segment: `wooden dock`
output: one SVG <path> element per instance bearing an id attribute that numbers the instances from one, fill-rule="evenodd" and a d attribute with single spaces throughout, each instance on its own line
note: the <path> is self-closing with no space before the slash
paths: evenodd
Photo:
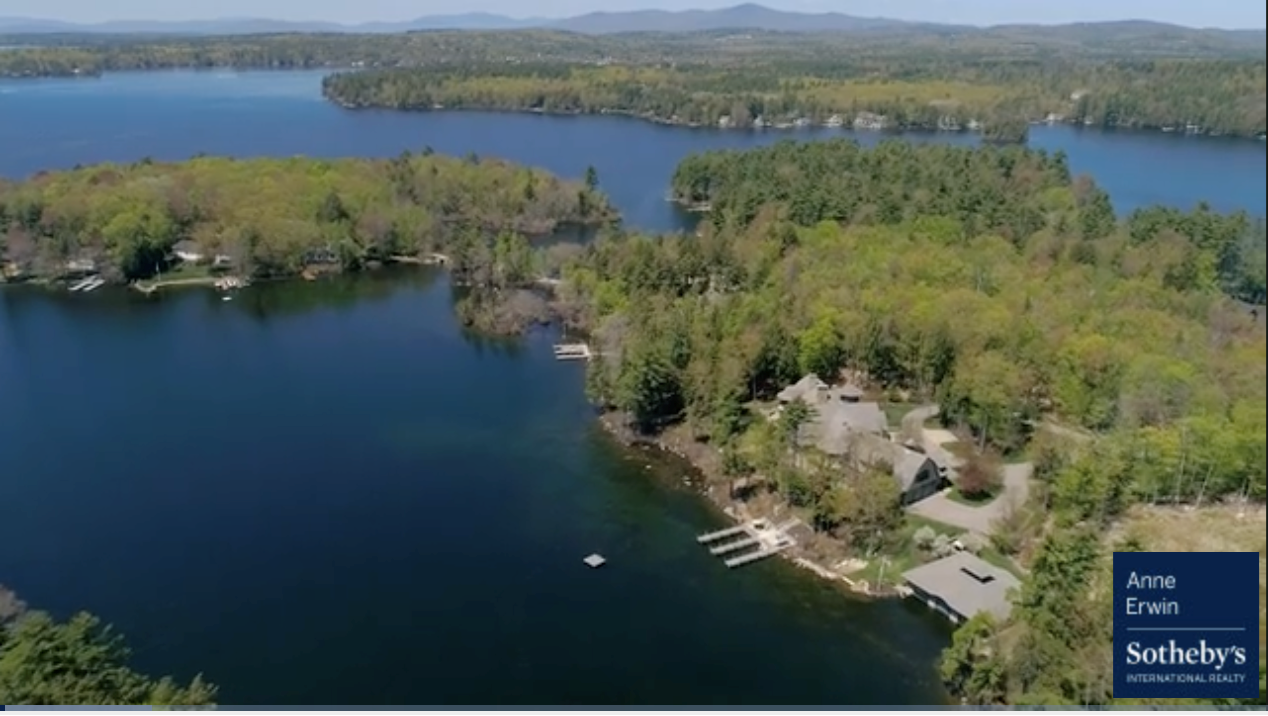
<path id="1" fill-rule="evenodd" d="M 708 547 L 711 555 L 721 557 L 724 565 L 731 569 L 755 562 L 774 555 L 795 545 L 795 540 L 786 532 L 798 522 L 794 520 L 778 526 L 760 518 L 737 526 L 699 535 L 697 542 Z"/>
<path id="2" fill-rule="evenodd" d="M 556 344 L 553 348 L 556 360 L 589 360 L 593 355 L 587 344 L 581 343 L 575 343 L 573 344 Z"/>

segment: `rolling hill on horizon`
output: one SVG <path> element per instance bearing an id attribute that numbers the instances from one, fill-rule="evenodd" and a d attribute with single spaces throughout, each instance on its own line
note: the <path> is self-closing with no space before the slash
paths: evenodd
<path id="1" fill-rule="evenodd" d="M 1174 34 L 1180 37 L 1193 33 L 1222 35 L 1250 42 L 1261 41 L 1265 34 L 1263 29 L 1241 30 L 1201 29 L 1144 20 L 1130 20 L 1053 25 L 1013 24 L 988 27 L 917 22 L 879 17 L 864 17 L 835 12 L 809 13 L 780 10 L 752 3 L 715 10 L 646 10 L 615 12 L 593 12 L 566 18 L 515 18 L 483 12 L 424 16 L 408 21 L 349 24 L 315 21 L 293 21 L 264 18 L 229 18 L 179 21 L 119 20 L 97 23 L 80 23 L 24 17 L 0 17 L 0 34 L 13 35 L 42 34 L 112 34 L 233 35 L 295 33 L 394 33 L 431 30 L 508 30 L 538 28 L 590 34 L 610 34 L 648 32 L 677 33 L 731 30 L 756 30 L 799 33 L 916 31 L 921 32 L 1032 31 L 1040 28 L 1082 36 L 1115 35 L 1123 33 Z"/>

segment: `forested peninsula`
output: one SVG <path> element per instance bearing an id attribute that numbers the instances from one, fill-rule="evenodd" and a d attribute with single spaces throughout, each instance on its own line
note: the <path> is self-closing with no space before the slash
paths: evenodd
<path id="1" fill-rule="evenodd" d="M 452 260 L 455 274 L 474 286 L 514 288 L 540 278 L 528 241 L 568 226 L 599 226 L 616 218 L 591 171 L 588 184 L 562 180 L 542 171 L 490 159 L 442 157 L 428 151 L 387 160 L 254 159 L 240 160 L 205 157 L 172 164 L 144 161 L 128 165 L 102 165 L 37 175 L 24 182 L 0 183 L 0 254 L 6 280 L 58 280 L 96 274 L 115 282 L 190 280 L 221 273 L 247 279 L 286 277 L 332 270 L 356 270 L 386 262 L 418 260 L 436 254 L 438 260 Z"/>
<path id="2" fill-rule="evenodd" d="M 394 68 L 337 73 L 323 82 L 325 96 L 343 106 L 424 110 L 447 109 L 509 110 L 567 114 L 623 114 L 669 124 L 729 128 L 817 126 L 850 126 L 856 129 L 969 131 L 981 128 L 987 139 L 1007 142 L 1024 141 L 1028 122 L 1045 121 L 1094 126 L 1257 137 L 1265 133 L 1265 67 L 1262 61 L 1228 60 L 1073 61 L 976 61 L 966 57 L 940 64 L 865 57 L 839 61 L 772 61 L 745 65 L 743 72 L 712 64 L 663 66 L 584 65 L 556 62 L 505 62 L 457 67 Z"/>
<path id="3" fill-rule="evenodd" d="M 892 581 L 902 569 L 937 557 L 937 535 L 951 529 L 905 511 L 887 465 L 844 463 L 798 441 L 809 412 L 797 402 L 778 410 L 775 394 L 808 373 L 861 385 L 886 406 L 936 404 L 964 462 L 955 489 L 961 496 L 998 489 L 1002 463 L 1034 466 L 1028 500 L 998 517 L 983 555 L 1023 577 L 1011 614 L 1004 622 L 983 614 L 961 626 L 941 668 L 952 691 L 974 704 L 1103 704 L 1112 702 L 1110 553 L 1115 549 L 1264 550 L 1262 526 L 1218 542 L 1239 520 L 1218 505 L 1228 500 L 1261 511 L 1265 492 L 1265 335 L 1262 321 L 1229 294 L 1263 292 L 1264 228 L 1243 215 L 1150 208 L 1116 222 L 1107 196 L 1089 180 L 1071 178 L 1063 157 L 1014 148 L 979 150 L 889 142 L 869 151 L 844 140 L 705 154 L 683 161 L 673 184 L 680 197 L 713 205 L 698 237 L 613 236 L 597 242 L 565 270 L 564 296 L 600 354 L 589 366 L 588 389 L 594 400 L 640 432 L 691 456 L 728 498 L 748 505 L 781 504 L 840 550 L 824 554 L 872 560 L 866 579 L 883 580 L 874 565 L 888 554 Z M 1190 526 L 1156 530 L 1153 525 L 1189 514 Z"/>

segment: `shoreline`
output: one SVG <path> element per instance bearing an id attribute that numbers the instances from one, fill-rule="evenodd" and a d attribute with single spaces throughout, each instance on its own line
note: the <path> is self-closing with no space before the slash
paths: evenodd
<path id="1" fill-rule="evenodd" d="M 773 515 L 750 513 L 746 504 L 732 500 L 721 486 L 716 483 L 717 473 L 709 458 L 716 458 L 716 452 L 709 446 L 696 444 L 705 455 L 691 455 L 663 433 L 649 436 L 637 433 L 628 426 L 622 413 L 604 409 L 597 418 L 599 425 L 614 439 L 625 447 L 653 449 L 674 455 L 688 463 L 704 477 L 698 494 L 736 523 L 758 518 L 773 518 Z M 873 589 L 866 580 L 856 580 L 812 558 L 804 544 L 799 541 L 794 547 L 775 556 L 813 573 L 820 579 L 840 585 L 852 596 L 873 599 L 893 599 L 907 596 L 901 589 L 883 590 Z"/>
<path id="2" fill-rule="evenodd" d="M 212 274 L 166 278 L 154 277 L 143 279 L 124 280 L 118 276 L 117 267 L 109 266 L 95 269 L 92 273 L 73 276 L 66 274 L 52 276 L 14 271 L 0 258 L 0 286 L 33 286 L 53 291 L 64 291 L 82 277 L 97 275 L 103 279 L 102 287 L 130 289 L 148 297 L 164 289 L 198 287 L 211 287 L 219 289 L 219 282 L 228 279 L 233 285 L 228 288 L 237 289 L 257 282 L 290 281 L 298 280 L 313 281 L 325 275 L 335 274 L 372 273 L 383 268 L 405 266 L 431 266 L 448 267 L 451 261 L 447 253 L 430 250 L 413 255 L 395 254 L 384 258 L 366 260 L 359 267 L 349 268 L 336 264 L 311 264 L 296 272 L 263 276 L 239 276 L 228 269 Z M 519 227 L 513 231 L 525 238 L 534 249 L 564 232 L 575 230 L 597 232 L 622 221 L 621 213 L 609 205 L 608 210 L 600 220 L 589 222 L 557 221 L 546 231 L 529 231 Z M 522 288 L 530 289 L 554 285 L 558 280 L 543 276 L 535 278 Z"/>
<path id="3" fill-rule="evenodd" d="M 323 91 L 322 98 L 339 108 L 349 111 L 378 111 L 420 113 L 464 112 L 533 115 L 558 118 L 617 117 L 678 129 L 712 131 L 731 133 L 754 133 L 775 132 L 794 135 L 800 132 L 819 130 L 834 130 L 846 135 L 861 134 L 879 134 L 896 137 L 931 134 L 975 135 L 985 142 L 997 144 L 1028 144 L 1030 136 L 1021 141 L 986 138 L 983 128 L 926 126 L 856 126 L 851 123 L 836 124 L 827 122 L 801 124 L 791 123 L 745 126 L 694 122 L 637 111 L 606 108 L 591 111 L 577 110 L 549 110 L 523 107 L 435 106 L 399 106 L 351 101 L 332 96 Z M 1265 134 L 1247 134 L 1200 131 L 1190 132 L 1149 125 L 1117 125 L 1109 126 L 1070 119 L 1050 120 L 1045 116 L 1025 119 L 1026 127 L 1066 127 L 1076 130 L 1091 130 L 1106 133 L 1127 133 L 1246 142 L 1265 142 Z"/>

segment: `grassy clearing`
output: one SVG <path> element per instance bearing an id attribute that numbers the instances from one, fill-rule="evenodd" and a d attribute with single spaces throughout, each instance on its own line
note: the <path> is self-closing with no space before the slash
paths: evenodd
<path id="1" fill-rule="evenodd" d="M 902 427 L 902 418 L 913 410 L 920 406 L 914 403 L 898 402 L 882 402 L 881 407 L 883 412 L 886 417 L 888 426 L 892 429 L 896 429 Z"/>
<path id="2" fill-rule="evenodd" d="M 174 280 L 181 280 L 195 278 L 204 278 L 213 275 L 210 265 L 204 264 L 196 264 L 182 263 L 177 266 L 160 274 L 154 278 L 154 282 L 162 282 Z"/>
<path id="3" fill-rule="evenodd" d="M 903 573 L 922 563 L 913 549 L 890 555 L 877 556 L 869 560 L 866 567 L 850 575 L 854 581 L 865 580 L 871 585 L 893 586 L 901 583 Z"/>
<path id="4" fill-rule="evenodd" d="M 977 555 L 984 561 L 994 566 L 1009 572 L 1020 579 L 1025 575 L 1013 560 L 1008 557 L 994 548 L 988 546 L 981 550 Z"/>
<path id="5" fill-rule="evenodd" d="M 941 444 L 941 447 L 952 455 L 962 459 L 968 459 L 974 455 L 976 451 L 974 446 L 970 443 L 962 441 L 954 441 Z"/>
<path id="6" fill-rule="evenodd" d="M 1117 537 L 1128 535 L 1138 538 L 1145 547 L 1151 551 L 1206 552 L 1246 551 L 1259 553 L 1260 622 L 1260 650 L 1262 655 L 1265 643 L 1265 535 L 1266 521 L 1264 506 L 1251 505 L 1244 508 L 1220 505 L 1193 509 L 1162 507 L 1138 507 L 1133 509 L 1116 532 Z"/>
<path id="7" fill-rule="evenodd" d="M 890 585 L 901 583 L 901 575 L 906 571 L 930 560 L 930 556 L 917 547 L 914 538 L 917 531 L 926 527 L 953 540 L 966 533 L 962 529 L 919 516 L 908 514 L 906 523 L 900 535 L 896 540 L 896 546 L 885 555 L 870 558 L 866 567 L 851 575 L 851 579 L 862 579 L 874 584 L 884 583 Z"/>

